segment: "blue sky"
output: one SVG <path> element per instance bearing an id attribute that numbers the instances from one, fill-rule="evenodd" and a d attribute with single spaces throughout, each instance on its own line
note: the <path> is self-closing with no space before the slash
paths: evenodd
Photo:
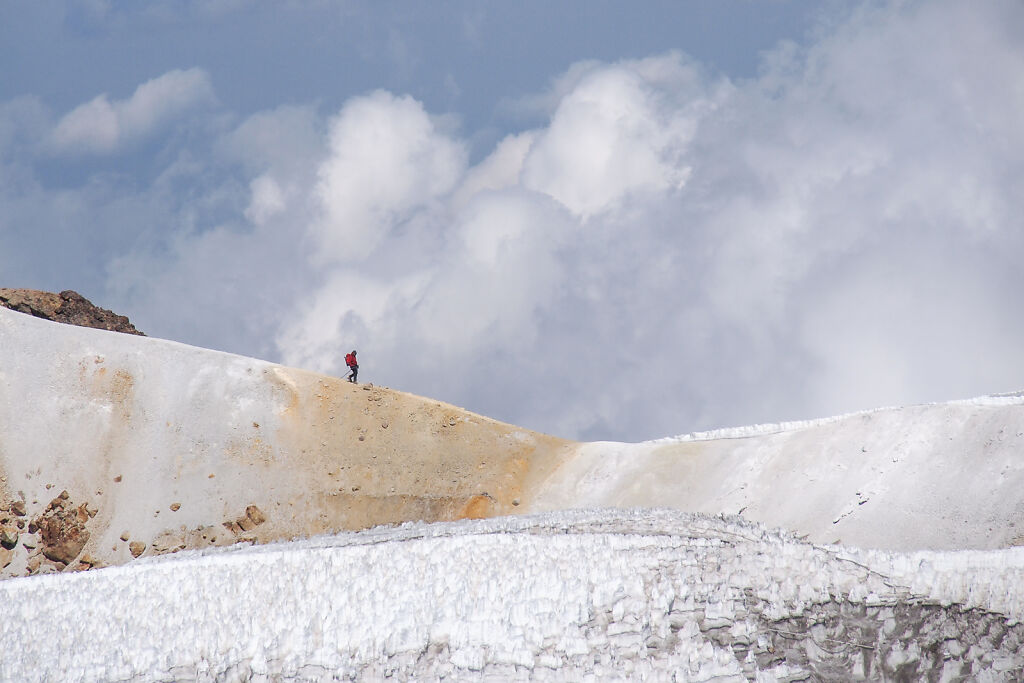
<path id="1" fill-rule="evenodd" d="M 720 426 L 804 418 L 887 404 L 941 400 L 1022 388 L 1021 308 L 1024 196 L 1024 35 L 1024 8 L 1011 0 L 837 3 L 793 1 L 492 3 L 249 2 L 4 2 L 0 6 L 0 269 L 4 286 L 76 291 L 129 317 L 151 335 L 338 373 L 346 350 L 359 348 L 364 380 L 434 397 L 504 420 L 572 438 L 637 440 Z"/>
<path id="2" fill-rule="evenodd" d="M 434 112 L 457 112 L 474 131 L 502 118 L 500 102 L 536 93 L 575 62 L 585 59 L 612 61 L 679 49 L 733 77 L 750 77 L 757 73 L 759 54 L 784 39 L 799 39 L 815 21 L 820 3 L 805 1 L 648 2 L 642 12 L 608 0 L 505 3 L 472 1 L 427 3 L 186 1 L 146 3 L 98 2 L 4 2 L 0 54 L 9 68 L 0 87 L 3 96 L 36 95 L 57 109 L 69 109 L 101 92 L 128 94 L 144 81 L 171 70 L 201 65 L 211 76 L 223 105 L 239 114 L 296 102 L 319 102 L 336 109 L 350 96 L 378 88 L 411 94 Z"/>

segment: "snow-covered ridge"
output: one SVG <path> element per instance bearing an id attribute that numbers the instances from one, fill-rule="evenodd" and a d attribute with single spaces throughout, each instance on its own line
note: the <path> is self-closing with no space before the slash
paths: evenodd
<path id="1" fill-rule="evenodd" d="M 40 517 L 67 490 L 58 515 L 68 534 L 76 530 L 68 521 L 82 510 L 93 516 L 78 525 L 89 534 L 83 545 L 66 547 L 53 566 L 33 559 L 46 550 L 31 533 L 5 558 L 7 575 L 51 569 L 67 562 L 100 566 L 134 561 L 134 556 L 248 540 L 269 541 L 413 520 L 441 520 L 586 507 L 670 507 L 686 511 L 735 514 L 794 531 L 814 542 L 900 549 L 1003 548 L 1024 542 L 1024 396 L 1015 394 L 903 408 L 888 408 L 816 420 L 721 430 L 635 444 L 605 443 L 574 444 L 499 423 L 442 403 L 383 388 L 352 385 L 330 377 L 176 343 L 60 325 L 0 309 L 0 343 L 5 350 L 0 385 L 0 507 L 22 504 L 22 525 Z"/>
<path id="2" fill-rule="evenodd" d="M 739 439 L 811 428 L 832 424 L 855 417 L 888 411 L 902 410 L 902 406 L 891 406 L 857 411 L 836 416 L 803 420 L 774 423 L 766 423 L 737 427 L 729 427 L 689 433 L 650 440 L 642 443 L 657 445 L 675 443 L 724 439 Z M 1024 391 L 993 394 L 967 399 L 921 404 L 917 407 L 954 405 L 971 406 L 1011 406 L 1024 404 Z"/>
<path id="3" fill-rule="evenodd" d="M 525 504 L 530 492 L 558 463 L 565 441 L 501 423 L 451 405 L 372 385 L 354 385 L 337 378 L 161 340 L 61 325 L 0 308 L 0 461 L 0 510 L 10 533 L 23 538 L 0 553 L 1 575 L 132 562 L 136 556 L 252 540 L 263 542 L 411 520 L 441 520 L 509 514 Z M 32 526 L 52 531 L 34 534 Z"/>
<path id="4" fill-rule="evenodd" d="M 1024 675 L 1024 504 L 1024 397 L 1018 394 L 874 411 L 783 425 L 766 425 L 639 443 L 574 444 L 499 423 L 436 401 L 174 343 L 56 325 L 0 309 L 0 498 L 7 573 L 65 571 L 0 581 L 6 624 L 0 635 L 0 681 L 335 680 L 339 678 L 492 679 L 804 680 L 808 678 L 1002 680 Z"/>
<path id="5" fill-rule="evenodd" d="M 709 514 L 730 513 L 796 532 L 815 542 L 904 550 L 998 549 L 1024 544 L 1024 396 L 1016 394 L 934 404 L 882 409 L 783 425 L 765 425 L 634 444 L 603 442 L 584 444 L 542 484 L 532 506 L 536 510 L 605 506 L 662 506 Z"/>

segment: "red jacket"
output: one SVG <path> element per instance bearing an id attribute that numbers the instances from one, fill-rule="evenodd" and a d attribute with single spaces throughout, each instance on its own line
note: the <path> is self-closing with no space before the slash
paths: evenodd
<path id="1" fill-rule="evenodd" d="M 350 367 L 356 367 L 357 365 L 356 357 L 353 353 L 348 353 L 345 358 L 346 364 Z"/>

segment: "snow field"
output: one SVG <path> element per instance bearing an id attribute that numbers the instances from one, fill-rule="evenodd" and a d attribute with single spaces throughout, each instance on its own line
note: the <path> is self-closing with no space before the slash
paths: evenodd
<path id="1" fill-rule="evenodd" d="M 814 546 L 736 518 L 719 518 L 668 511 L 610 511 L 604 510 L 377 529 L 290 543 L 189 552 L 92 572 L 14 579 L 0 583 L 0 597 L 6 610 L 0 678 L 9 681 L 321 680 L 397 678 L 482 680 L 646 678 L 650 680 L 779 679 L 824 672 L 826 666 L 843 666 L 868 678 L 929 666 L 927 640 L 964 642 L 997 626 L 1007 635 L 971 660 L 968 646 L 947 661 L 978 675 L 1024 664 L 1020 619 L 1024 612 L 1019 593 L 1000 604 L 1006 616 L 965 612 L 958 602 L 989 610 L 1024 571 L 1024 554 L 1014 551 L 923 556 L 876 552 L 856 557 L 843 549 Z M 945 631 L 923 636 L 919 620 L 949 604 L 964 623 L 951 631 L 942 612 Z"/>
<path id="2" fill-rule="evenodd" d="M 564 444 L 418 397 L 364 390 L 333 379 L 178 344 L 63 326 L 0 310 L 0 345 L 10 351 L 0 371 L 0 490 L 11 524 L 28 523 L 60 490 L 98 510 L 84 554 L 114 567 L 1 581 L 0 681 L 26 681 L 415 680 L 803 680 L 807 678 L 977 680 L 1024 679 L 1024 548 L 1024 493 L 1024 395 L 1006 395 L 945 404 L 880 410 L 807 422 L 749 427 L 637 444 Z M 419 523 L 261 546 L 238 546 L 149 557 L 186 543 L 157 544 L 168 532 L 186 538 L 216 531 L 220 543 L 302 537 L 366 520 L 420 519 L 424 509 L 395 506 L 384 519 L 372 517 L 378 502 L 409 498 L 448 501 L 450 519 L 471 499 L 494 516 L 498 501 L 530 516 L 428 525 Z M 222 532 L 252 504 L 268 518 L 248 536 Z M 21 572 L 40 541 L 24 528 L 6 572 Z M 145 556 L 133 560 L 122 533 L 151 545 Z M 494 456 L 512 441 L 504 462 Z"/>

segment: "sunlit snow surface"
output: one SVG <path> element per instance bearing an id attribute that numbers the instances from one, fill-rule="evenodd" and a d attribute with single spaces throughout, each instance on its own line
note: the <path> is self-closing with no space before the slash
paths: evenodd
<path id="1" fill-rule="evenodd" d="M 622 679 L 675 680 L 792 680 L 833 675 L 848 678 L 918 677 L 929 671 L 938 681 L 968 674 L 979 680 L 1007 680 L 1021 671 L 1024 636 L 1024 550 L 896 553 L 811 545 L 742 520 L 657 510 L 563 511 L 533 516 L 427 525 L 413 524 L 288 543 L 184 553 L 91 572 L 15 579 L 0 583 L 4 618 L 0 675 L 7 681 L 156 680 L 333 680 L 354 678 L 541 680 Z"/>

